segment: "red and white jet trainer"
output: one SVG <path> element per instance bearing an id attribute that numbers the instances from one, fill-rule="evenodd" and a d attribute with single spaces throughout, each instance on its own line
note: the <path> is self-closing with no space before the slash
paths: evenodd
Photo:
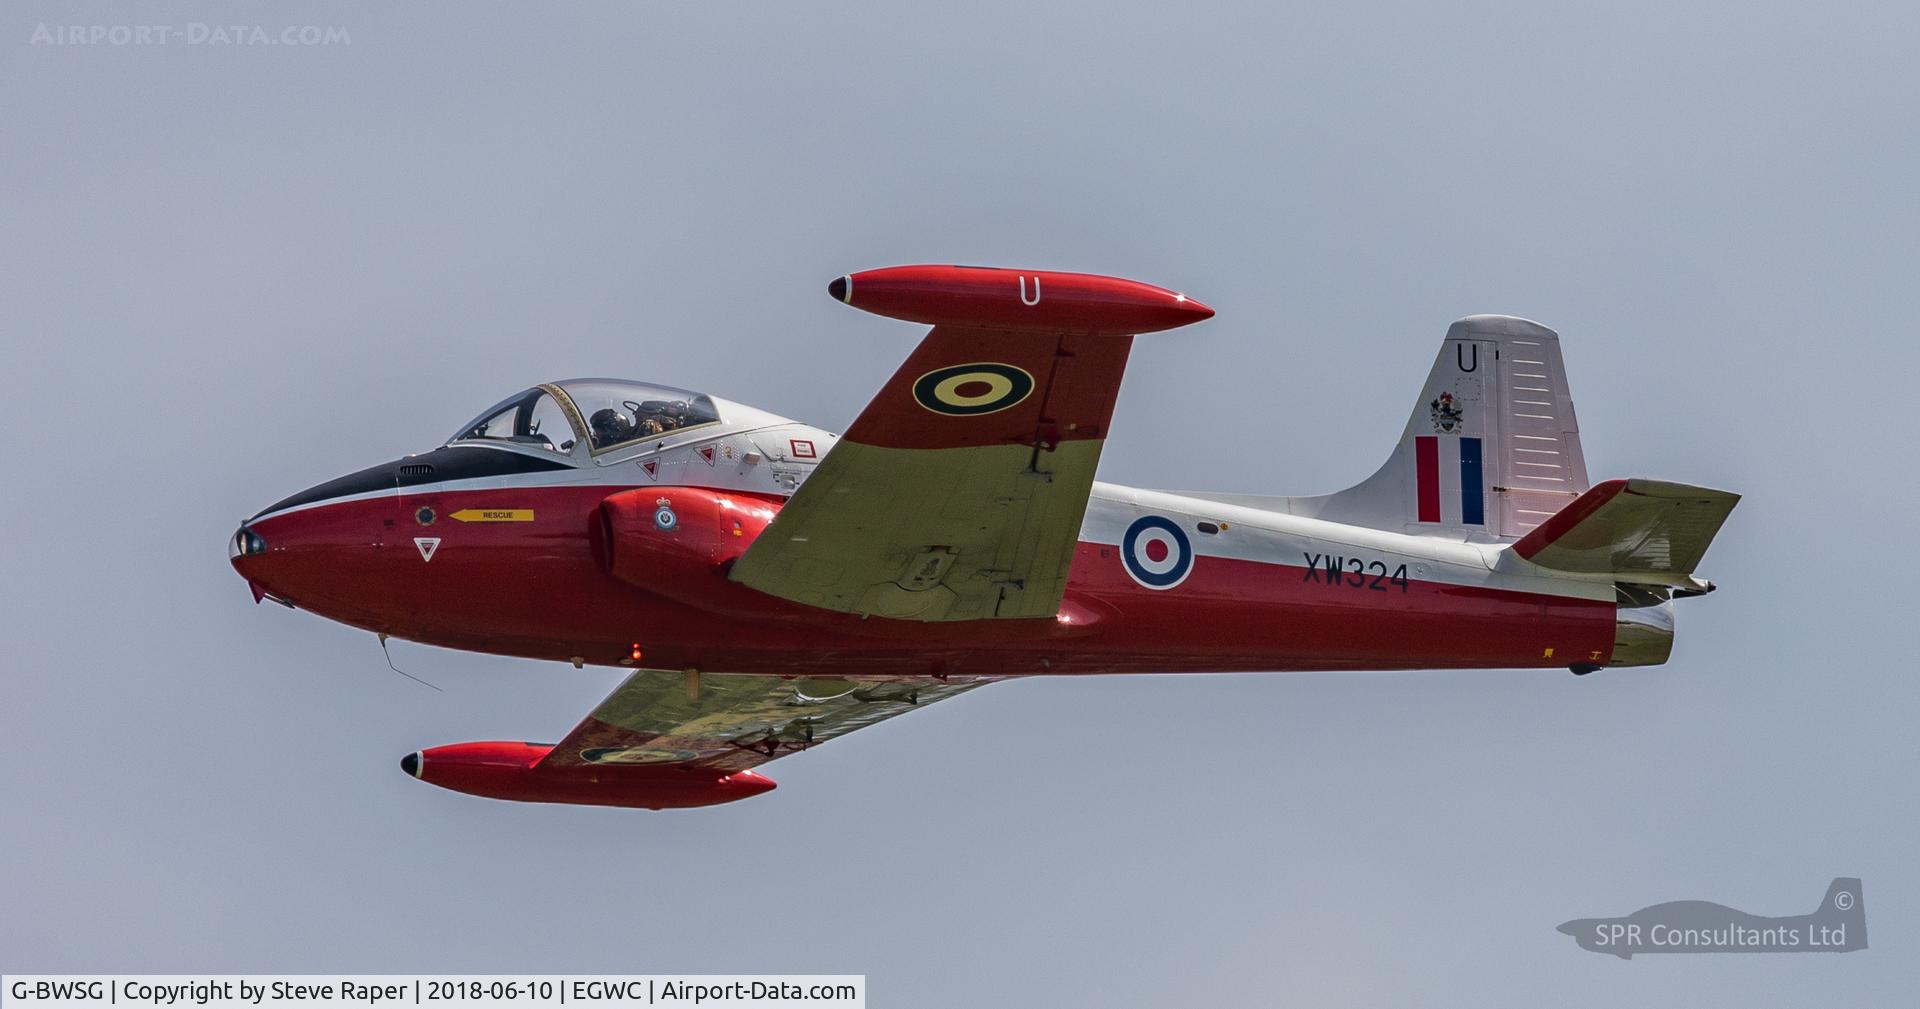
<path id="1" fill-rule="evenodd" d="M 586 379 L 538 385 L 490 407 L 440 447 L 330 481 L 279 502 L 244 523 L 231 541 L 232 562 L 256 594 L 385 635 L 487 653 L 635 668 L 627 680 L 558 744 L 477 741 L 408 754 L 402 768 L 426 782 L 492 798 L 658 808 L 723 803 L 773 788 L 756 765 L 1001 678 L 1096 673 L 1510 667 L 1596 668 L 1664 663 L 1673 638 L 1672 599 L 1712 590 L 1692 572 L 1739 497 L 1723 491 L 1637 478 L 1589 484 L 1556 333 L 1526 319 L 1475 315 L 1452 324 L 1391 457 L 1361 485 L 1319 497 L 1274 497 L 1139 490 L 1094 481 L 1132 337 L 1208 319 L 1213 310 L 1183 295 L 1137 282 L 1071 273 L 912 265 L 837 278 L 828 291 L 853 307 L 934 327 L 842 436 L 711 396 L 637 382 Z"/>

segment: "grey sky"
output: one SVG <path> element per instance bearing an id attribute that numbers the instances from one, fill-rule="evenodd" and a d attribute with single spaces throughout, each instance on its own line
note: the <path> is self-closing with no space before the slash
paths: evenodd
<path id="1" fill-rule="evenodd" d="M 1660 4 L 1233 7 L 684 4 L 153 4 L 11 3 L 0 9 L 0 317 L 15 435 L 2 440 L 6 477 L 0 969 L 19 970 L 867 972 L 875 1005 L 1062 1004 L 1889 1005 L 1918 989 L 1913 628 L 1914 410 L 1920 18 L 1909 5 Z M 666 814 L 489 803 L 407 781 L 394 763 L 408 749 L 467 739 L 557 739 L 619 676 L 396 643 L 395 660 L 445 694 L 389 673 L 371 635 L 251 601 L 223 557 L 235 520 L 300 487 L 435 442 L 491 401 L 541 379 L 603 373 L 694 387 L 839 429 L 913 345 L 917 329 L 832 305 L 823 283 L 850 270 L 927 260 L 1117 273 L 1187 291 L 1220 310 L 1211 323 L 1138 342 L 1101 476 L 1140 485 L 1304 494 L 1352 484 L 1385 457 L 1449 320 L 1474 311 L 1525 314 L 1560 329 L 1594 476 L 1668 476 L 1747 494 L 1702 569 L 1725 590 L 1683 605 L 1673 663 L 1579 678 L 1548 672 L 1110 678 L 1004 684 L 771 766 L 781 790 L 731 807 Z M 1579 951 L 1555 925 L 1695 897 L 1766 915 L 1804 914 L 1836 875 L 1863 877 L 1873 949 L 1841 956 L 1606 958 Z M 350 46 L 32 46 L 37 24 L 343 25 Z"/>

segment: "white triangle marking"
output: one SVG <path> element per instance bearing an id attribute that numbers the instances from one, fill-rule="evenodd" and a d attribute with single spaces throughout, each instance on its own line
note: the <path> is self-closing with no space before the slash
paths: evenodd
<path id="1" fill-rule="evenodd" d="M 441 542 L 441 538 L 415 538 L 414 542 L 421 555 L 424 562 L 430 562 Z"/>

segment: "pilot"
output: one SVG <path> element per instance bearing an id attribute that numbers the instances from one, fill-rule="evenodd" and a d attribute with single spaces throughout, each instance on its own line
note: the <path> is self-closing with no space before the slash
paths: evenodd
<path id="1" fill-rule="evenodd" d="M 663 434 L 683 426 L 683 421 L 677 414 L 676 408 L 678 404 L 650 401 L 642 405 L 638 421 L 638 429 L 642 434 L 651 435 Z"/>
<path id="2" fill-rule="evenodd" d="M 635 436 L 636 427 L 634 421 L 621 411 L 611 408 L 603 408 L 593 413 L 589 421 L 592 445 L 596 448 L 604 448 L 630 440 Z"/>

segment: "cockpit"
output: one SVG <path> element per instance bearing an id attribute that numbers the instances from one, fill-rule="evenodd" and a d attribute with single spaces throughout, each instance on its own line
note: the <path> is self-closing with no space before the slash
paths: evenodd
<path id="1" fill-rule="evenodd" d="M 528 448 L 568 456 L 596 455 L 649 439 L 659 439 L 721 421 L 712 398 L 685 390 L 636 382 L 607 379 L 577 379 L 536 386 L 496 404 L 450 438 L 448 445 L 481 443 Z"/>

